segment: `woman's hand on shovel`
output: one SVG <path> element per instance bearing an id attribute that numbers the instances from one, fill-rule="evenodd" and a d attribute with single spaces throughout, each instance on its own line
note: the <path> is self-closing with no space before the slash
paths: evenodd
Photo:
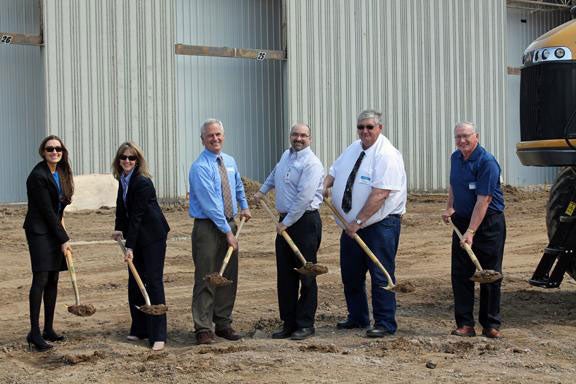
<path id="1" fill-rule="evenodd" d="M 68 251 L 72 252 L 72 249 L 70 245 L 70 241 L 64 242 L 66 243 L 61 244 L 61 250 L 64 255 Z"/>
<path id="2" fill-rule="evenodd" d="M 124 255 L 124 262 L 133 261 L 133 250 L 129 248 L 126 248 L 126 251 Z"/>
<path id="3" fill-rule="evenodd" d="M 114 241 L 118 241 L 123 240 L 123 233 L 120 231 L 113 231 L 111 236 Z"/>

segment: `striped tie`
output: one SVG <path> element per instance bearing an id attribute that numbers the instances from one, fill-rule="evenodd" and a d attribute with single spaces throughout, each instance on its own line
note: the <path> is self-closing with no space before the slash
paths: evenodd
<path id="1" fill-rule="evenodd" d="M 232 218 L 234 214 L 233 213 L 233 207 L 230 186 L 228 180 L 227 171 L 224 165 L 224 162 L 221 156 L 218 156 L 217 160 L 221 181 L 221 185 L 224 207 L 224 213 L 227 218 Z"/>

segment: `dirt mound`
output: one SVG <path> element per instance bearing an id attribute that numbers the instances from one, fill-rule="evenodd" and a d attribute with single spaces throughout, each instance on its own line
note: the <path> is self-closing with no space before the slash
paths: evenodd
<path id="1" fill-rule="evenodd" d="M 76 355 L 68 354 L 63 356 L 62 359 L 63 362 L 69 365 L 75 365 L 84 362 L 93 362 L 97 361 L 106 357 L 105 353 L 101 351 L 94 351 L 93 354 L 82 354 Z"/>
<path id="2" fill-rule="evenodd" d="M 300 352 L 310 352 L 331 353 L 338 353 L 341 351 L 335 345 L 331 344 L 324 344 L 326 345 L 318 344 L 311 344 L 307 345 L 304 345 L 299 347 Z"/>

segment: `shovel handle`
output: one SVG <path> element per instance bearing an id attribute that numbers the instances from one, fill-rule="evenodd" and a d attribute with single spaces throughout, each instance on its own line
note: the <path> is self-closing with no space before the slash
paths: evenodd
<path id="1" fill-rule="evenodd" d="M 144 298 L 145 302 L 146 305 L 150 306 L 151 302 L 148 294 L 145 288 L 144 284 L 139 275 L 132 261 L 133 260 L 127 260 L 127 264 Z M 123 254 L 125 255 L 126 253 L 126 248 L 124 244 L 121 240 L 117 240 L 117 242 L 121 249 Z"/>
<path id="2" fill-rule="evenodd" d="M 233 247 L 229 246 L 227 250 L 227 252 L 223 261 L 223 263 L 219 273 L 221 277 L 222 276 L 228 264 L 230 259 L 233 252 Z M 235 235 L 236 239 L 238 238 L 246 219 L 245 217 L 242 217 L 240 223 L 238 227 Z"/>
<path id="3" fill-rule="evenodd" d="M 80 301 L 79 290 L 77 284 L 75 269 L 73 261 L 72 252 L 68 249 L 67 249 L 64 255 L 65 255 L 65 260 L 70 274 L 72 285 L 74 290 L 76 305 L 80 305 Z"/>
<path id="4" fill-rule="evenodd" d="M 292 239 L 286 231 L 281 231 L 281 235 L 285 240 L 289 246 L 296 255 L 303 265 L 306 265 L 307 261 L 306 260 Z M 270 208 L 266 203 L 265 198 L 262 198 L 260 202 L 265 209 L 268 213 L 273 222 L 275 223 L 277 222 L 277 218 Z"/>
<path id="5" fill-rule="evenodd" d="M 469 244 L 462 242 L 463 236 L 462 234 L 453 222 L 450 219 L 450 222 L 455 232 L 460 240 L 463 247 L 467 253 L 478 271 L 483 271 L 483 269 L 478 259 L 471 248 Z"/>
<path id="6" fill-rule="evenodd" d="M 383 289 L 390 290 L 395 287 L 391 277 L 388 272 L 384 267 L 376 256 L 365 243 L 358 234 L 355 234 L 353 238 L 368 256 L 372 261 L 384 274 L 388 282 L 387 286 Z M 334 206 L 329 200 L 325 199 L 325 203 L 330 209 L 336 217 L 340 223 L 341 229 L 345 230 L 344 226 L 346 221 Z"/>

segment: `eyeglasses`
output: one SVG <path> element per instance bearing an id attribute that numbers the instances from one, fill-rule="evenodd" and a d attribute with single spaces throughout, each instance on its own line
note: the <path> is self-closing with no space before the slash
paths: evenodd
<path id="1" fill-rule="evenodd" d="M 63 150 L 63 148 L 61 147 L 48 146 L 44 148 L 45 151 L 51 153 L 49 152 L 54 152 L 61 153 Z"/>
<path id="2" fill-rule="evenodd" d="M 468 139 L 476 133 L 470 133 L 468 134 L 463 134 L 454 136 L 454 137 L 456 141 L 461 141 L 459 140 L 463 139 L 467 140 Z"/>
<path id="3" fill-rule="evenodd" d="M 366 129 L 371 130 L 372 130 L 377 126 L 373 125 L 357 125 L 357 129 L 360 130 Z"/>
<path id="4" fill-rule="evenodd" d="M 137 156 L 129 155 L 131 156 L 121 155 L 119 157 L 120 160 L 124 160 L 135 161 L 137 160 Z"/>
<path id="5" fill-rule="evenodd" d="M 311 136 L 307 134 L 291 133 L 290 136 L 296 138 L 307 138 Z"/>

